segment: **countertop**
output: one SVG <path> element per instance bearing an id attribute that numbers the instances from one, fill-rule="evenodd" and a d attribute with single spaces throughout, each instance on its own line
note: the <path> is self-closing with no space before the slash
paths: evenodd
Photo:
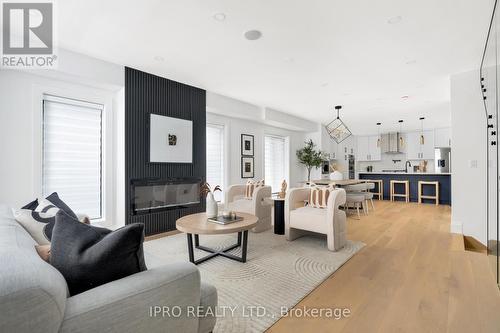
<path id="1" fill-rule="evenodd" d="M 414 172 L 377 172 L 373 171 L 375 172 L 357 172 L 360 174 L 386 174 L 391 175 L 389 174 L 394 174 L 399 175 L 397 174 L 404 175 L 413 175 L 417 176 L 422 175 L 422 176 L 429 175 L 443 175 L 441 176 L 451 175 L 451 173 L 432 173 Z"/>

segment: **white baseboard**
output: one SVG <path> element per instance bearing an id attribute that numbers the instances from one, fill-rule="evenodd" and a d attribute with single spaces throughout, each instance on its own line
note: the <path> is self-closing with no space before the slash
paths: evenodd
<path id="1" fill-rule="evenodd" d="M 463 234 L 463 226 L 461 222 L 453 221 L 452 222 L 450 226 L 450 233 Z"/>

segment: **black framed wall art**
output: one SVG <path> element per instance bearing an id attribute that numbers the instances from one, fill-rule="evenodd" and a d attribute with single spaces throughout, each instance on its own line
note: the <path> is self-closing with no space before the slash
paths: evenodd
<path id="1" fill-rule="evenodd" d="M 246 156 L 242 156 L 241 161 L 241 178 L 254 178 L 254 157 Z"/>
<path id="2" fill-rule="evenodd" d="M 254 137 L 253 135 L 245 134 L 241 134 L 241 155 L 244 156 L 254 156 Z"/>

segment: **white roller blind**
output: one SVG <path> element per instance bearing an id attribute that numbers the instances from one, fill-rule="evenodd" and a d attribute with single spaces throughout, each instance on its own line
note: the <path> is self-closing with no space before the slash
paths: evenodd
<path id="1" fill-rule="evenodd" d="M 206 134 L 207 152 L 207 181 L 211 186 L 213 188 L 219 184 L 224 191 L 224 126 L 212 124 L 207 124 Z M 217 192 L 214 197 L 218 201 L 223 201 L 223 193 Z"/>
<path id="2" fill-rule="evenodd" d="M 45 95 L 43 105 L 43 165 L 42 184 L 44 196 L 56 192 L 75 212 L 88 214 L 92 220 L 102 218 L 103 209 L 102 204 L 102 124 L 103 106 L 96 104 L 83 102 Z"/>
<path id="3" fill-rule="evenodd" d="M 265 183 L 271 186 L 273 193 L 281 191 L 281 184 L 284 179 L 286 179 L 286 172 L 285 149 L 285 138 L 276 136 L 265 136 Z"/>

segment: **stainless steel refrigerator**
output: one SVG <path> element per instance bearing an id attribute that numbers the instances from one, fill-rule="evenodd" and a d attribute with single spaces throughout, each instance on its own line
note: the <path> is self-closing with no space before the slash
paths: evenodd
<path id="1" fill-rule="evenodd" d="M 436 148 L 435 151 L 435 172 L 438 173 L 450 173 L 451 171 L 451 148 Z"/>

